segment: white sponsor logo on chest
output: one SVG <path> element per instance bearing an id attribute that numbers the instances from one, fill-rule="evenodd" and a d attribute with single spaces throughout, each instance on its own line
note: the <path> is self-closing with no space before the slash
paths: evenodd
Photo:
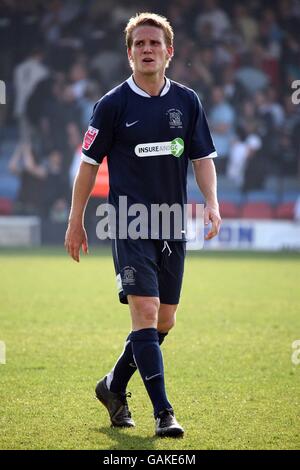
<path id="1" fill-rule="evenodd" d="M 134 150 L 136 155 L 139 157 L 148 157 L 164 155 L 172 155 L 176 157 L 180 157 L 184 150 L 184 140 L 179 137 L 169 142 L 165 142 L 147 143 L 137 145 Z"/>

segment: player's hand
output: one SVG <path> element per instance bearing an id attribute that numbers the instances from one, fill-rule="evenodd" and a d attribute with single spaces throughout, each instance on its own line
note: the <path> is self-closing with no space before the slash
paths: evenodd
<path id="1" fill-rule="evenodd" d="M 82 223 L 71 223 L 70 221 L 65 237 L 65 247 L 70 256 L 76 261 L 79 262 L 80 260 L 80 249 L 81 247 L 84 254 L 88 254 L 88 241 L 86 231 Z"/>
<path id="2" fill-rule="evenodd" d="M 204 210 L 204 223 L 206 227 L 211 221 L 211 228 L 205 237 L 205 240 L 209 240 L 218 235 L 220 229 L 221 223 L 221 219 L 218 206 L 214 206 L 206 205 L 206 206 Z"/>

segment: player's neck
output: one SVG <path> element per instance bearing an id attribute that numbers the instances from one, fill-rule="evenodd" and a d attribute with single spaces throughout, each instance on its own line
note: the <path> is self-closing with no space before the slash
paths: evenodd
<path id="1" fill-rule="evenodd" d="M 139 72 L 134 72 L 133 74 L 133 78 L 137 86 L 147 93 L 151 96 L 159 96 L 165 84 L 165 78 L 164 74 L 158 76 L 156 75 L 151 76 L 147 76 L 137 73 Z"/>

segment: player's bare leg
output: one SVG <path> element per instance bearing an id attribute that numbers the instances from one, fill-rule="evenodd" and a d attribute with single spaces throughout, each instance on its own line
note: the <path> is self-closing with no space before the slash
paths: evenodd
<path id="1" fill-rule="evenodd" d="M 175 325 L 176 321 L 176 313 L 178 305 L 163 304 L 161 303 L 159 308 L 158 317 L 158 321 L 157 328 L 158 332 L 167 334 Z"/>

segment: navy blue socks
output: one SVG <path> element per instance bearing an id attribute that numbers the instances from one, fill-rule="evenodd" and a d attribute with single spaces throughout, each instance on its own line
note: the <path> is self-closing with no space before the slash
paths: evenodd
<path id="1" fill-rule="evenodd" d="M 130 333 L 126 340 L 124 348 L 122 353 L 118 359 L 114 367 L 107 377 L 107 386 L 111 391 L 116 393 L 120 392 L 125 393 L 127 385 L 130 379 L 136 370 L 137 368 L 133 357 L 132 346 L 130 339 L 131 334 Z M 159 341 L 159 345 L 161 345 L 168 333 L 162 333 L 158 332 Z"/>
<path id="2" fill-rule="evenodd" d="M 116 393 L 120 392 L 125 393 L 127 385 L 131 377 L 137 368 L 133 357 L 131 344 L 129 335 L 126 340 L 124 348 L 114 367 L 111 372 L 107 376 L 106 383 L 109 390 Z"/>
<path id="3" fill-rule="evenodd" d="M 130 338 L 134 359 L 154 408 L 154 416 L 156 417 L 161 410 L 166 409 L 172 408 L 172 407 L 167 398 L 165 389 L 164 376 L 163 360 L 159 344 L 159 339 L 157 329 L 153 328 L 146 328 L 131 333 Z"/>

